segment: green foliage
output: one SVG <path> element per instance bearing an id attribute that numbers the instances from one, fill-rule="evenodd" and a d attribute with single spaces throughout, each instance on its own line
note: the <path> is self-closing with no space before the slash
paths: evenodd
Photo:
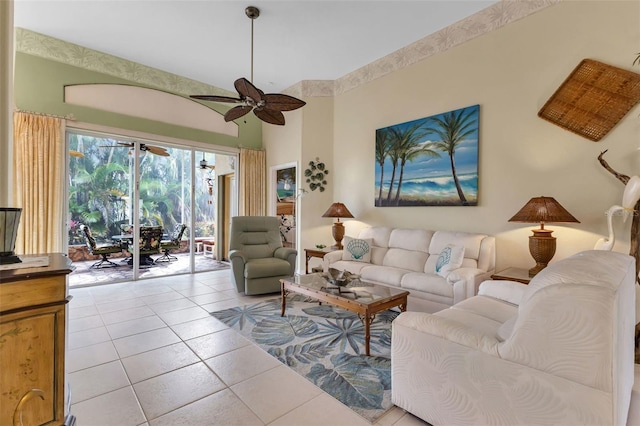
<path id="1" fill-rule="evenodd" d="M 111 236 L 121 234 L 121 225 L 133 223 L 132 202 L 133 174 L 135 157 L 133 149 L 118 144 L 116 139 L 69 133 L 69 149 L 81 152 L 85 157 L 70 157 L 69 172 L 69 245 L 84 244 L 83 236 L 77 231 L 79 224 L 90 224 L 93 234 L 99 242 L 109 241 Z M 197 175 L 198 181 L 191 183 L 191 171 L 190 150 L 168 147 L 169 157 L 162 157 L 148 153 L 141 154 L 139 172 L 140 223 L 144 225 L 162 225 L 166 232 L 171 232 L 177 223 L 188 223 L 191 216 L 190 194 L 192 185 L 196 187 L 195 218 L 205 229 L 208 223 L 213 228 L 215 205 L 209 203 L 215 199 L 209 196 L 206 185 L 200 181 L 201 174 Z M 205 235 L 213 235 L 212 231 L 207 229 Z"/>

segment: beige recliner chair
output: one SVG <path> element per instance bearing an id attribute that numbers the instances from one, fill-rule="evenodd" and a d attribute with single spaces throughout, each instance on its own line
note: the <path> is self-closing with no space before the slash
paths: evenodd
<path id="1" fill-rule="evenodd" d="M 294 274 L 297 250 L 283 247 L 279 227 L 279 221 L 278 217 L 260 216 L 238 216 L 231 218 L 231 229 L 229 258 L 231 262 L 231 277 L 239 292 L 243 292 L 247 295 L 271 293 L 280 291 L 280 279 Z"/>

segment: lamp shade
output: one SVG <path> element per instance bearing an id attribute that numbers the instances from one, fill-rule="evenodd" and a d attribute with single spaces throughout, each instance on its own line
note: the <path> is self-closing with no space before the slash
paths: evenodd
<path id="1" fill-rule="evenodd" d="M 329 208 L 321 217 L 338 218 L 351 218 L 355 217 L 352 214 L 343 203 L 333 203 Z"/>
<path id="2" fill-rule="evenodd" d="M 332 234 L 336 244 L 332 246 L 332 249 L 342 249 L 343 247 L 341 242 L 344 236 L 345 231 L 344 226 L 342 222 L 340 222 L 340 218 L 352 218 L 354 217 L 344 204 L 340 203 L 333 203 L 329 208 L 321 217 L 337 218 L 337 220 L 333 225 L 332 230 Z"/>
<path id="3" fill-rule="evenodd" d="M 10 208 L 0 207 L 0 264 L 16 263 L 20 263 L 21 261 L 14 253 L 16 238 L 22 210 L 21 208 Z"/>
<path id="4" fill-rule="evenodd" d="M 551 235 L 554 231 L 543 228 L 545 223 L 554 222 L 574 222 L 578 223 L 580 222 L 563 207 L 553 197 L 534 197 L 527 202 L 509 221 L 510 222 L 540 223 L 540 229 L 532 230 L 533 235 L 529 236 L 529 249 L 532 256 L 536 262 L 535 266 L 529 270 L 529 276 L 533 277 L 539 272 L 546 267 L 553 257 L 556 250 L 556 238 Z"/>
<path id="5" fill-rule="evenodd" d="M 543 197 L 532 197 L 508 222 L 542 223 L 540 224 L 548 223 L 571 222 L 581 223 L 552 197 Z"/>

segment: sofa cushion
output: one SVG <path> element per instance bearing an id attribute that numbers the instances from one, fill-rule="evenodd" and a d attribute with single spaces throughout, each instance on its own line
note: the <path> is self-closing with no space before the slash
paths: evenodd
<path id="1" fill-rule="evenodd" d="M 392 229 L 387 227 L 368 227 L 361 230 L 358 235 L 358 238 L 363 239 L 373 239 L 371 250 L 371 258 L 370 263 L 378 265 L 382 265 L 384 257 L 388 249 L 389 240 Z"/>
<path id="2" fill-rule="evenodd" d="M 480 316 L 496 321 L 502 324 L 517 315 L 517 305 L 511 304 L 494 298 L 483 296 L 479 296 L 467 299 L 466 299 L 453 305 L 450 309 L 455 309 L 473 313 Z"/>
<path id="3" fill-rule="evenodd" d="M 419 272 L 409 272 L 402 277 L 401 286 L 404 289 L 409 291 L 413 290 L 423 292 L 427 292 L 451 298 L 453 297 L 453 286 L 447 282 L 446 279 L 436 274 L 430 274 Z"/>
<path id="4" fill-rule="evenodd" d="M 361 271 L 364 267 L 371 266 L 371 265 L 367 263 L 361 262 L 347 261 L 342 260 L 332 263 L 330 267 L 342 271 L 348 271 L 355 274 L 361 274 Z"/>
<path id="5" fill-rule="evenodd" d="M 429 248 L 429 257 L 424 267 L 424 272 L 431 273 L 435 273 L 436 266 L 438 257 L 442 250 L 449 244 L 460 245 L 465 247 L 464 259 L 461 266 L 467 268 L 478 268 L 478 260 L 480 253 L 481 244 L 486 235 L 460 232 L 440 231 L 435 231 L 431 240 Z"/>
<path id="6" fill-rule="evenodd" d="M 518 317 L 515 315 L 500 326 L 497 332 L 497 336 L 498 340 L 503 341 L 507 340 L 511 336 L 513 332 L 514 327 Z"/>
<path id="7" fill-rule="evenodd" d="M 365 239 L 371 238 L 374 246 L 386 248 L 389 247 L 389 238 L 393 228 L 383 227 L 366 227 L 359 232 L 358 238 Z"/>
<path id="8" fill-rule="evenodd" d="M 342 260 L 346 260 L 369 263 L 371 259 L 371 249 L 373 238 L 362 239 L 345 236 L 343 240 L 344 244 L 343 255 Z"/>
<path id="9" fill-rule="evenodd" d="M 384 266 L 419 272 L 423 271 L 425 263 L 428 257 L 428 253 L 417 251 L 413 251 L 397 248 L 389 248 L 384 257 L 382 264 Z"/>
<path id="10" fill-rule="evenodd" d="M 475 313 L 463 310 L 448 308 L 450 309 L 445 309 L 434 314 L 436 316 L 448 319 L 464 325 L 466 327 L 481 333 L 481 334 L 491 336 L 496 336 L 498 330 L 502 323 Z"/>
<path id="11" fill-rule="evenodd" d="M 401 281 L 403 276 L 410 271 L 402 269 L 384 266 L 362 264 L 366 266 L 360 270 L 362 279 L 377 282 L 381 282 L 390 285 L 400 287 Z"/>
<path id="12" fill-rule="evenodd" d="M 440 252 L 436 263 L 435 272 L 442 277 L 446 277 L 450 271 L 457 269 L 462 265 L 464 258 L 464 254 L 465 250 L 464 246 L 449 244 Z"/>
<path id="13" fill-rule="evenodd" d="M 429 253 L 429 248 L 432 236 L 435 233 L 432 231 L 416 229 L 393 229 L 390 234 L 388 246 L 390 248 L 398 248 L 411 251 L 417 251 L 425 253 Z"/>

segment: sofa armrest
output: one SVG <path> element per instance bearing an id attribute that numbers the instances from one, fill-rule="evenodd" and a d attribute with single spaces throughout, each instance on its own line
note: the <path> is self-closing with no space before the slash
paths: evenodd
<path id="1" fill-rule="evenodd" d="M 323 272 L 327 272 L 331 264 L 343 259 L 342 258 L 343 254 L 343 250 L 335 250 L 337 251 L 328 252 L 323 258 Z"/>
<path id="2" fill-rule="evenodd" d="M 483 270 L 475 268 L 459 268 L 451 271 L 446 278 L 447 282 L 453 286 L 454 298 L 454 304 L 471 297 L 475 295 L 477 286 L 481 282 L 490 277 L 489 274 Z"/>
<path id="3" fill-rule="evenodd" d="M 461 323 L 435 315 L 419 312 L 402 312 L 392 323 L 392 328 L 401 327 L 406 327 L 433 336 L 494 356 L 499 357 L 498 349 L 499 341 L 494 335 L 489 335 L 470 328 Z M 392 336 L 394 332 L 392 329 Z"/>
<path id="4" fill-rule="evenodd" d="M 522 283 L 505 280 L 488 280 L 481 283 L 479 288 L 478 295 L 486 296 L 502 300 L 515 305 L 519 305 L 523 295 L 527 288 L 527 285 Z"/>

